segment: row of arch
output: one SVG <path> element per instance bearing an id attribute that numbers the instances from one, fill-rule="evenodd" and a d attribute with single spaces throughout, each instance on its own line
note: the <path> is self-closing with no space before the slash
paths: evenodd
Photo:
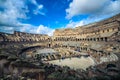
<path id="1" fill-rule="evenodd" d="M 0 37 L 0 41 L 15 42 L 37 42 L 41 41 L 39 42 L 43 41 L 41 42 L 46 41 L 50 41 L 47 39 L 38 39 L 26 38 L 19 38 L 15 39 L 17 38 L 13 39 L 4 38 L 2 37 L 4 36 Z"/>
<path id="2" fill-rule="evenodd" d="M 95 38 L 66 38 L 60 37 L 53 40 L 56 41 L 108 41 L 108 38 L 107 37 Z"/>

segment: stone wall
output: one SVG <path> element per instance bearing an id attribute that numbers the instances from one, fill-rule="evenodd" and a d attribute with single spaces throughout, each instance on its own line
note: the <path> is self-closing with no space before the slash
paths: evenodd
<path id="1" fill-rule="evenodd" d="M 84 52 L 89 52 L 91 51 L 95 53 L 96 52 L 103 51 L 107 53 L 108 53 L 110 52 L 106 49 L 109 48 L 114 52 L 112 49 L 113 48 L 115 48 L 117 51 L 119 47 L 116 45 L 119 45 L 120 39 L 119 40 L 120 33 L 119 35 L 120 31 L 120 14 L 117 15 L 112 17 L 108 19 L 98 22 L 82 26 L 80 26 L 75 28 L 69 29 L 71 28 L 65 29 L 59 29 L 55 30 L 52 40 L 53 40 L 52 45 L 53 43 L 53 46 L 64 47 L 69 47 L 73 49 L 78 49 L 83 52 L 86 51 Z M 116 52 L 120 52 L 120 50 L 118 51 Z M 106 47 L 107 46 L 109 47 Z M 95 51 L 92 51 L 93 50 Z"/>
<path id="2" fill-rule="evenodd" d="M 116 45 L 119 44 L 120 38 L 119 40 L 120 32 L 120 14 L 117 15 L 105 20 L 82 26 L 81 26 L 74 28 L 60 29 L 56 29 L 53 36 L 51 37 L 47 35 L 39 34 L 34 34 L 22 32 L 15 31 L 13 34 L 1 33 L 0 34 L 0 47 L 20 47 L 36 46 L 40 45 L 48 47 L 54 47 L 52 48 L 59 47 L 66 47 L 74 49 L 79 49 L 81 51 L 88 51 L 92 49 L 96 49 L 94 50 L 98 51 L 107 49 L 104 47 L 108 46 L 111 47 L 115 46 L 115 48 L 117 48 Z M 97 45 L 100 45 L 100 46 L 96 48 Z M 94 45 L 95 43 L 96 45 Z"/>
<path id="3" fill-rule="evenodd" d="M 22 32 L 15 31 L 13 34 L 3 33 L 1 31 L 0 36 L 0 48 L 23 48 L 31 46 L 44 46 L 48 47 L 49 41 L 50 41 L 50 37 L 48 35 L 40 34 L 34 34 Z"/>

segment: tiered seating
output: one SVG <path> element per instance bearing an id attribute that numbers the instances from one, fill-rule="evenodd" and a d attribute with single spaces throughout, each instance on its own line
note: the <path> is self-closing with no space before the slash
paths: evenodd
<path id="1" fill-rule="evenodd" d="M 101 33 L 100 36 L 103 37 L 109 37 L 113 35 L 113 34 L 117 32 L 107 32 L 105 33 Z"/>

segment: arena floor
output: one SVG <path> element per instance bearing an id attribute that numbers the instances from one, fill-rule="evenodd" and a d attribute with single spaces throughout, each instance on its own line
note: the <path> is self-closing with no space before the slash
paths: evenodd
<path id="1" fill-rule="evenodd" d="M 94 60 L 90 57 L 84 58 L 86 57 L 82 57 L 80 58 L 70 58 L 72 59 L 68 58 L 66 59 L 56 60 L 48 61 L 48 63 L 49 63 L 61 66 L 68 66 L 73 69 L 84 69 L 84 70 L 90 66 L 95 65 L 95 64 Z"/>

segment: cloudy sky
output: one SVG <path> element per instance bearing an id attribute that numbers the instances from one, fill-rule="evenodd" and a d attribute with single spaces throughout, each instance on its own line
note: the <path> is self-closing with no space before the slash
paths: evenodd
<path id="1" fill-rule="evenodd" d="M 102 20 L 103 19 L 108 18 L 119 13 L 120 13 L 120 0 L 0 0 L 0 32 L 12 33 L 14 30 L 19 31 L 31 33 L 44 34 L 52 35 L 55 29 L 62 28 L 72 28 L 83 25 L 88 24 L 93 22 Z"/>

